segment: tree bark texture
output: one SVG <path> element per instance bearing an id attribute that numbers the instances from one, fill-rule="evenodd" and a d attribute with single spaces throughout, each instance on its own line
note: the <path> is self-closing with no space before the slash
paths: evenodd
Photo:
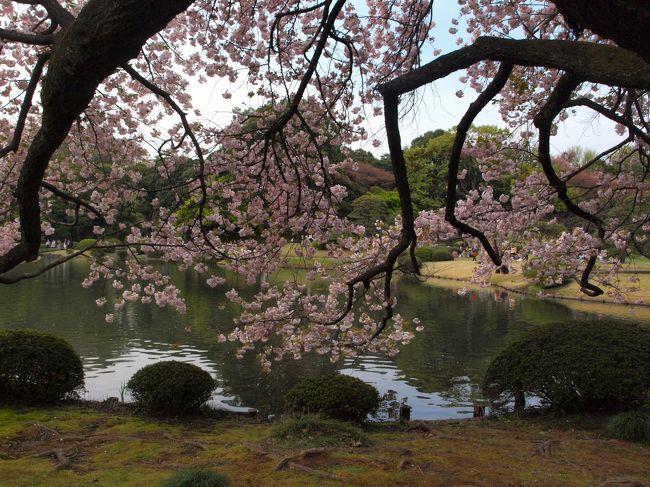
<path id="1" fill-rule="evenodd" d="M 577 31 L 588 29 L 602 37 L 612 40 L 622 47 L 633 51 L 650 63 L 650 2 L 646 0 L 552 0 L 572 28 Z"/>

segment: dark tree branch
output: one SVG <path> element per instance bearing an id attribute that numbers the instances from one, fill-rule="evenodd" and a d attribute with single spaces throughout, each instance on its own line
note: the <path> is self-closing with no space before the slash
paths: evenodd
<path id="1" fill-rule="evenodd" d="M 207 230 L 204 224 L 204 211 L 208 200 L 207 189 L 205 178 L 205 160 L 203 151 L 196 136 L 193 131 L 185 113 L 168 92 L 158 86 L 144 77 L 127 64 L 121 66 L 130 76 L 148 89 L 157 96 L 161 98 L 175 111 L 181 120 L 185 133 L 190 139 L 197 155 L 199 162 L 199 171 L 197 178 L 200 184 L 201 197 L 198 214 L 199 226 L 204 240 L 212 250 L 216 252 L 222 257 L 227 257 L 224 253 L 215 247 L 208 235 Z"/>
<path id="2" fill-rule="evenodd" d="M 598 237 L 602 240 L 605 235 L 604 224 L 600 218 L 585 210 L 573 202 L 568 193 L 566 182 L 559 177 L 553 168 L 550 151 L 550 140 L 552 133 L 553 121 L 566 106 L 573 92 L 583 80 L 572 74 L 565 74 L 560 79 L 545 104 L 533 120 L 539 132 L 539 154 L 538 158 L 548 181 L 566 207 L 573 213 L 583 219 L 595 225 L 598 231 Z M 604 291 L 599 287 L 589 282 L 590 275 L 596 263 L 597 255 L 591 255 L 580 279 L 581 291 L 590 296 L 602 295 Z"/>
<path id="3" fill-rule="evenodd" d="M 271 34 L 269 37 L 269 51 L 274 51 L 279 52 L 274 47 L 274 39 L 277 35 L 278 39 L 277 43 L 279 46 L 279 32 L 277 29 L 281 20 L 286 17 L 291 16 L 298 16 L 305 13 L 308 13 L 323 7 L 328 3 L 326 2 L 321 2 L 311 6 L 288 11 L 282 12 L 276 15 L 270 29 Z"/>
<path id="4" fill-rule="evenodd" d="M 56 24 L 66 27 L 74 21 L 75 17 L 56 0 L 12 0 L 13 2 L 18 3 L 36 6 L 39 5 L 44 7 L 50 19 Z"/>
<path id="5" fill-rule="evenodd" d="M 54 40 L 54 35 L 50 34 L 32 34 L 6 29 L 0 27 L 0 39 L 10 42 L 14 42 L 32 45 L 43 45 L 48 46 L 53 44 Z"/>
<path id="6" fill-rule="evenodd" d="M 630 136 L 623 140 L 619 143 L 607 149 L 600 153 L 584 164 L 569 174 L 563 177 L 564 182 L 568 182 L 577 175 L 581 173 L 603 158 L 621 149 L 634 140 L 632 136 Z"/>
<path id="7" fill-rule="evenodd" d="M 642 139 L 648 144 L 650 144 L 650 135 L 639 128 L 629 119 L 617 113 L 616 112 L 601 105 L 588 98 L 577 98 L 571 100 L 566 103 L 565 107 L 584 106 L 591 109 L 615 122 L 627 127 L 629 130 L 633 131 L 634 135 Z"/>
<path id="8" fill-rule="evenodd" d="M 411 247 L 411 256 L 416 273 L 420 273 L 413 251 L 417 242 L 417 238 L 414 227 L 414 215 L 410 189 L 408 182 L 406 164 L 401 147 L 401 137 L 399 129 L 399 97 L 395 94 L 382 94 L 384 99 L 384 113 L 386 130 L 394 177 L 400 201 L 400 206 L 402 221 L 402 227 L 399 241 L 389 252 L 383 264 L 367 271 L 357 279 L 368 287 L 369 280 L 380 273 L 385 273 L 384 282 L 384 300 L 386 301 L 385 314 L 380 325 L 368 342 L 371 342 L 382 332 L 393 315 L 393 305 L 391 297 L 391 282 L 393 270 L 397 259 L 407 248 Z"/>
<path id="9" fill-rule="evenodd" d="M 647 90 L 650 86 L 650 65 L 633 53 L 619 47 L 583 42 L 552 40 L 513 40 L 489 37 L 481 37 L 474 44 L 438 58 L 432 62 L 386 83 L 379 85 L 378 89 L 383 96 L 397 96 L 405 94 L 461 69 L 465 69 L 481 61 L 499 61 L 506 64 L 557 69 L 567 72 L 534 122 L 540 130 L 540 157 L 547 178 L 569 210 L 597 226 L 600 239 L 606 234 L 601 219 L 577 206 L 568 196 L 565 183 L 555 174 L 550 161 L 550 138 L 553 119 L 566 107 L 572 92 L 578 84 L 585 81 L 629 88 L 637 88 Z M 587 281 L 597 259 L 593 256 L 587 264 L 581 280 L 582 290 L 589 295 L 602 294 L 602 290 Z M 484 237 L 481 241 L 495 263 L 499 265 L 500 259 Z M 391 152 L 393 159 L 401 153 L 401 147 Z M 453 220 L 453 212 L 446 211 L 446 217 Z M 466 116 L 473 120 L 472 111 L 471 106 Z M 463 149 L 461 144 L 454 149 Z M 626 120 L 625 125 L 629 126 L 630 122 Z M 480 237 L 480 232 L 474 236 Z"/>
<path id="10" fill-rule="evenodd" d="M 406 165 L 401 148 L 401 137 L 399 129 L 399 98 L 395 95 L 388 93 L 383 95 L 384 101 L 384 115 L 389 148 L 392 156 L 392 162 L 393 172 L 400 201 L 400 208 L 402 220 L 402 227 L 399 241 L 389 252 L 383 262 L 368 269 L 364 272 L 347 282 L 348 294 L 346 305 L 340 315 L 324 325 L 336 324 L 342 320 L 352 309 L 354 302 L 354 287 L 361 283 L 368 289 L 372 280 L 384 273 L 384 300 L 386 301 L 385 314 L 380 325 L 368 342 L 373 341 L 385 328 L 388 322 L 393 315 L 393 307 L 391 297 L 391 287 L 392 275 L 397 258 L 406 250 L 411 248 L 411 256 L 414 261 L 413 250 L 417 242 L 417 238 L 414 227 L 414 216 L 410 190 L 408 182 Z M 419 272 L 416 261 L 415 270 Z"/>
<path id="11" fill-rule="evenodd" d="M 455 211 L 457 196 L 458 174 L 460 159 L 467 134 L 475 118 L 505 86 L 513 69 L 513 65 L 509 63 L 503 63 L 492 81 L 470 106 L 458 125 L 449 160 L 448 182 L 445 213 L 445 219 L 453 226 L 463 232 L 473 236 L 479 240 L 495 265 L 502 266 L 501 256 L 492 246 L 484 233 L 457 219 L 455 215 Z"/>
<path id="12" fill-rule="evenodd" d="M 17 151 L 20 145 L 25 124 L 28 113 L 32 105 L 32 101 L 35 90 L 41 77 L 44 66 L 49 58 L 50 52 L 39 55 L 31 75 L 20 110 L 13 136 L 8 145 L 0 150 L 0 158 L 5 157 L 8 153 Z"/>
<path id="13" fill-rule="evenodd" d="M 585 81 L 616 86 L 644 89 L 650 89 L 650 65 L 633 53 L 616 46 L 561 40 L 514 40 L 491 37 L 480 37 L 471 45 L 442 56 L 423 66 L 379 86 L 379 91 L 405 94 L 459 70 L 465 69 L 482 61 L 491 61 L 506 62 L 522 66 L 534 66 L 558 69 L 578 75 Z"/>
<path id="14" fill-rule="evenodd" d="M 67 10 L 56 0 L 39 0 L 38 3 L 43 6 L 46 10 L 50 18 L 56 23 L 65 28 L 69 26 L 76 18 Z"/>
<path id="15" fill-rule="evenodd" d="M 185 133 L 190 139 L 197 155 L 200 165 L 200 173 L 198 179 L 200 180 L 202 195 L 203 207 L 207 201 L 207 190 L 204 176 L 205 160 L 202 149 L 190 125 L 185 112 L 182 109 L 175 101 L 168 92 L 158 86 L 144 77 L 127 64 L 121 66 L 132 78 L 140 83 L 157 96 L 163 99 L 177 114 L 181 120 Z"/>
<path id="16" fill-rule="evenodd" d="M 323 31 L 310 61 L 298 87 L 289 107 L 278 117 L 267 131 L 266 136 L 268 138 L 286 126 L 287 123 L 296 112 L 304 94 L 318 65 L 319 61 L 329 37 L 329 33 L 333 31 L 334 24 L 338 16 L 345 4 L 347 0 L 337 0 L 325 21 L 323 25 Z"/>
<path id="17" fill-rule="evenodd" d="M 41 185 L 44 189 L 46 189 L 56 196 L 67 201 L 74 203 L 76 207 L 77 213 L 80 207 L 85 208 L 92 213 L 96 215 L 99 219 L 103 220 L 104 218 L 102 213 L 89 203 L 82 199 L 75 196 L 69 194 L 57 188 L 51 184 L 45 181 L 43 181 Z"/>
<path id="18" fill-rule="evenodd" d="M 40 226 L 41 216 L 38 195 L 50 158 L 66 137 L 73 123 L 90 102 L 98 85 L 116 69 L 138 55 L 143 45 L 148 38 L 162 29 L 176 16 L 191 4 L 193 0 L 90 0 L 80 12 L 78 17 L 62 34 L 52 52 L 47 76 L 43 83 L 41 96 L 43 110 L 41 126 L 29 148 L 20 173 L 16 190 L 21 231 L 21 241 L 6 254 L 0 257 L 0 274 L 10 270 L 21 262 L 35 260 L 38 256 L 41 234 Z"/>
<path id="19" fill-rule="evenodd" d="M 650 63 L 650 8 L 647 0 L 552 0 L 574 31 L 580 32 L 584 29 L 588 29 L 602 37 L 612 40 L 622 47 L 633 51 Z"/>
<path id="20" fill-rule="evenodd" d="M 0 274 L 0 284 L 14 284 L 20 281 L 37 277 L 52 269 L 81 255 L 96 244 L 92 244 L 92 245 L 74 252 L 63 257 L 57 259 L 41 267 L 37 270 L 32 272 L 18 273 L 14 275 L 8 274 Z"/>
<path id="21" fill-rule="evenodd" d="M 512 63 L 504 63 L 493 80 L 482 94 L 470 106 L 458 127 L 450 159 L 447 202 L 445 217 L 454 227 L 479 239 L 495 264 L 501 266 L 501 259 L 484 234 L 476 229 L 458 220 L 455 215 L 459 162 L 466 135 L 474 119 L 480 112 L 501 90 L 507 81 L 513 68 Z M 397 256 L 407 248 L 410 243 L 415 244 L 415 235 L 410 192 L 408 185 L 403 152 L 401 146 L 397 111 L 398 97 L 401 92 L 392 90 L 401 86 L 391 82 L 380 86 L 380 91 L 383 95 L 386 113 L 386 129 L 396 182 L 402 184 L 400 199 L 402 210 L 402 240 L 396 248 L 400 250 Z M 395 261 L 387 258 L 383 266 L 367 271 L 371 272 L 385 272 L 384 268 L 390 264 L 390 270 Z M 413 234 L 413 239 L 405 243 L 406 237 Z M 389 116 L 388 108 L 393 109 Z"/>

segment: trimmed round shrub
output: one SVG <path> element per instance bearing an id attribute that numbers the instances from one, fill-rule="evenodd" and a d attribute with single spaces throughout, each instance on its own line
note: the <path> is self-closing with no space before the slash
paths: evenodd
<path id="1" fill-rule="evenodd" d="M 146 366 L 136 372 L 128 382 L 127 386 L 136 402 L 139 410 L 146 414 L 158 416 L 181 416 L 190 414 L 195 412 L 210 399 L 212 393 L 216 387 L 216 382 L 209 373 L 197 366 L 188 363 L 176 361 L 164 361 Z"/>
<path id="2" fill-rule="evenodd" d="M 376 411 L 380 403 L 380 397 L 377 390 L 372 386 L 356 378 L 336 373 L 328 375 L 305 378 L 298 382 L 285 396 L 285 405 L 289 411 L 300 414 L 318 414 L 340 420 L 361 422 L 365 420 L 368 414 Z"/>
<path id="3" fill-rule="evenodd" d="M 622 440 L 643 443 L 650 443 L 650 413 L 642 410 L 638 410 L 620 413 L 614 416 L 608 421 L 606 426 L 609 436 Z"/>
<path id="4" fill-rule="evenodd" d="M 74 244 L 74 249 L 76 250 L 80 250 L 90 246 L 91 245 L 95 244 L 97 240 L 93 238 L 86 238 L 88 239 L 83 239 L 79 241 Z"/>
<path id="5" fill-rule="evenodd" d="M 111 247 L 107 248 L 99 248 L 93 249 L 93 254 L 100 256 L 104 256 L 118 252 L 120 250 L 125 250 L 121 247 Z M 122 243 L 119 239 L 115 238 L 109 238 L 103 241 L 98 245 L 103 246 L 119 245 Z"/>
<path id="6" fill-rule="evenodd" d="M 189 469 L 178 472 L 161 484 L 161 487 L 227 487 L 231 485 L 229 477 L 224 474 L 219 473 L 208 470 L 195 468 L 197 469 Z"/>
<path id="7" fill-rule="evenodd" d="M 0 400 L 12 402 L 23 402 L 35 404 L 50 403 L 78 398 L 84 384 L 84 373 L 81 359 L 68 342 L 53 335 L 33 330 L 2 330 L 0 334 Z"/>
<path id="8" fill-rule="evenodd" d="M 524 394 L 538 396 L 544 405 L 569 412 L 588 411 L 611 411 L 637 408 L 646 401 L 650 392 L 650 331 L 630 323 L 610 321 L 585 321 L 544 325 L 533 330 L 499 354 L 489 366 L 484 379 L 484 391 L 493 398 L 508 394 L 520 397 Z"/>
<path id="9" fill-rule="evenodd" d="M 434 248 L 429 246 L 425 246 L 421 247 L 417 247 L 415 250 L 415 254 L 418 261 L 427 262 L 431 261 L 432 259 L 432 255 L 434 252 Z"/>
<path id="10" fill-rule="evenodd" d="M 118 252 L 123 251 L 123 255 L 126 255 L 126 249 L 122 247 L 110 247 L 112 245 L 118 245 L 122 243 L 118 238 L 110 238 L 102 240 L 99 244 L 99 247 L 94 247 L 89 250 L 95 256 L 101 257 Z M 79 250 L 83 249 L 98 242 L 93 238 L 86 238 L 88 239 L 83 239 L 74 244 L 74 249 Z M 107 247 L 109 248 L 101 248 L 103 247 Z"/>

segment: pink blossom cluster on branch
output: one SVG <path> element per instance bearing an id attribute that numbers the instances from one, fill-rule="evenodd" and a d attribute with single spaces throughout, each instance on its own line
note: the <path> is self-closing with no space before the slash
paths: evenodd
<path id="1" fill-rule="evenodd" d="M 243 310 L 237 324 L 220 339 L 240 342 L 239 355 L 256 349 L 265 369 L 275 360 L 316 352 L 336 359 L 365 350 L 393 354 L 413 337 L 414 323 L 405 323 L 396 308 L 393 275 L 402 254 L 413 256 L 417 245 L 464 238 L 482 244 L 487 252 L 477 275 L 483 280 L 495 269 L 510 269 L 513 245 L 526 258 L 525 273 L 547 286 L 575 277 L 590 296 L 603 293 L 589 278 L 612 286 L 620 264 L 606 250 L 645 252 L 650 213 L 647 200 L 649 75 L 645 61 L 588 31 L 571 28 L 553 2 L 460 0 L 461 17 L 452 23 L 458 49 L 425 63 L 432 41 L 436 5 L 424 0 L 367 0 L 366 5 L 344 0 L 195 0 L 11 0 L 0 5 L 0 280 L 6 284 L 35 276 L 80 255 L 92 260 L 85 286 L 106 281 L 115 299 L 100 300 L 110 323 L 125 303 L 152 303 L 185 311 L 185 304 L 173 281 L 148 263 L 147 254 L 199 273 L 216 292 L 222 292 Z M 446 207 L 414 214 L 400 134 L 400 113 L 417 102 L 415 91 L 455 72 L 480 95 L 459 123 L 449 165 Z M 341 174 L 355 169 L 347 148 L 368 139 L 366 118 L 383 114 L 401 212 L 394 224 L 378 224 L 374 235 L 345 218 L 340 210 L 348 190 L 338 182 Z M 622 141 L 608 151 L 585 158 L 574 152 L 553 156 L 548 148 L 558 122 L 572 115 L 581 106 L 618 124 Z M 83 230 L 88 245 L 28 273 L 9 273 L 21 263 L 38 259 L 41 240 L 71 227 Z M 224 100 L 245 98 L 226 125 L 201 112 L 190 95 L 191 85 L 210 83 Z M 469 133 L 476 114 L 495 101 L 511 133 L 476 139 Z M 311 266 L 306 277 L 319 281 L 320 292 L 300 282 L 273 282 L 270 278 L 286 261 L 288 252 Z M 261 290 L 249 301 L 228 287 L 213 265 L 237 274 Z M 461 198 L 457 190 L 466 174 L 458 169 L 460 156 L 476 159 L 481 175 Z M 562 218 L 570 227 L 556 236 L 540 231 L 552 218 Z M 317 244 L 341 265 L 329 270 L 314 257 Z M 102 250 L 125 250 L 125 260 L 101 256 Z M 607 63 L 588 62 L 590 58 L 608 59 Z M 594 270 L 604 261 L 606 271 Z"/>

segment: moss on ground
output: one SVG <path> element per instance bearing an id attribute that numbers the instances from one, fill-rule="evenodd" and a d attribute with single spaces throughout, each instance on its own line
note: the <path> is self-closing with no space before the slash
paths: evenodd
<path id="1" fill-rule="evenodd" d="M 0 486 L 154 486 L 178 470 L 189 467 L 204 467 L 228 474 L 236 486 L 389 486 L 514 485 L 577 486 L 597 485 L 610 478 L 627 478 L 650 484 L 650 448 L 604 437 L 604 418 L 533 418 L 525 420 L 507 418 L 485 421 L 453 421 L 369 426 L 365 432 L 371 442 L 370 446 L 354 445 L 326 449 L 306 456 L 296 455 L 296 451 L 268 442 L 273 426 L 239 419 L 217 421 L 204 419 L 184 422 L 163 422 L 131 416 L 122 416 L 72 407 L 45 410 L 29 409 L 0 409 Z M 55 449 L 62 451 L 68 464 L 56 458 Z"/>

